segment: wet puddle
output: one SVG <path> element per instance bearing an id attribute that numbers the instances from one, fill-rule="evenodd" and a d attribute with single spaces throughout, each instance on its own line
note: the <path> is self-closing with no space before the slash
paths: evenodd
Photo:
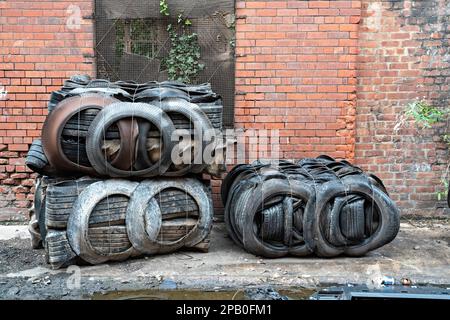
<path id="1" fill-rule="evenodd" d="M 189 290 L 154 290 L 126 291 L 116 291 L 104 293 L 97 293 L 92 296 L 91 299 L 96 300 L 249 300 L 243 290 L 225 291 L 211 291 Z M 279 294 L 293 300 L 303 300 L 307 299 L 316 291 L 312 289 L 300 289 L 296 290 L 276 290 Z"/>

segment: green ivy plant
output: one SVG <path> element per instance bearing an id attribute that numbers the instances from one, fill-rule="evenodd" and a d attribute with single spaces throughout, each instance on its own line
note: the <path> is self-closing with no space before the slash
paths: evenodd
<path id="1" fill-rule="evenodd" d="M 180 13 L 177 17 L 177 26 L 168 25 L 167 30 L 169 34 L 171 45 L 168 56 L 163 59 L 162 64 L 167 71 L 169 80 L 177 81 L 190 84 L 195 80 L 200 72 L 205 68 L 204 64 L 200 64 L 201 52 L 197 33 L 188 33 L 187 27 L 191 26 L 192 22 L 189 18 L 185 17 Z M 160 12 L 162 15 L 169 16 L 169 8 L 166 0 L 160 0 Z"/>
<path id="2" fill-rule="evenodd" d="M 431 128 L 433 124 L 447 120 L 449 120 L 450 109 L 441 110 L 434 106 L 429 104 L 424 100 L 416 100 L 416 101 L 409 103 L 406 108 L 405 115 L 406 120 L 412 118 L 416 124 L 420 126 L 422 129 Z M 441 190 L 437 192 L 438 201 L 444 200 L 447 196 L 449 185 L 448 177 L 449 175 L 450 163 L 448 163 L 445 172 L 440 179 L 441 183 Z M 441 136 L 442 141 L 446 143 L 450 150 L 450 133 L 446 133 Z"/>
<path id="3" fill-rule="evenodd" d="M 195 33 L 189 34 L 184 31 L 184 29 L 180 35 L 170 24 L 168 27 L 169 37 L 171 41 L 171 48 L 168 55 L 164 60 L 164 64 L 168 72 L 169 79 L 185 83 L 192 83 L 192 82 L 204 68 L 204 65 L 199 62 L 201 56 L 200 49 L 198 42 L 198 35 Z"/>
<path id="4" fill-rule="evenodd" d="M 441 180 L 442 187 L 443 189 L 437 192 L 437 197 L 438 201 L 441 201 L 446 199 L 447 197 L 449 187 L 449 183 L 447 179 L 444 176 Z"/>

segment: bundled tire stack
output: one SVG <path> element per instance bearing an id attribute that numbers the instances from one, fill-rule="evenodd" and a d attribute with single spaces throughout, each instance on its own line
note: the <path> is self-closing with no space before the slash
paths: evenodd
<path id="1" fill-rule="evenodd" d="M 273 258 L 289 255 L 298 256 L 306 256 L 314 253 L 322 257 L 333 257 L 343 254 L 351 256 L 361 256 L 390 242 L 395 238 L 399 229 L 399 210 L 389 196 L 381 180 L 376 176 L 364 173 L 361 169 L 345 161 L 338 162 L 326 155 L 313 159 L 304 159 L 296 163 L 285 161 L 277 163 L 265 163 L 258 161 L 249 165 L 237 165 L 225 178 L 221 190 L 225 208 L 225 220 L 228 232 L 236 244 L 256 255 Z"/>
<path id="2" fill-rule="evenodd" d="M 222 127 L 222 114 L 223 108 L 221 98 L 213 92 L 208 84 L 190 86 L 174 82 L 136 84 L 129 82 L 119 82 L 113 83 L 103 80 L 89 80 L 85 77 L 75 77 L 67 81 L 60 91 L 53 92 L 49 105 L 49 114 L 42 129 L 42 139 L 33 142 L 27 160 L 27 165 L 36 172 L 51 175 L 73 173 L 107 177 L 151 177 L 160 175 L 171 176 L 182 176 L 188 173 L 200 173 L 205 172 L 215 176 L 220 176 L 225 167 L 215 165 L 214 160 L 204 164 L 202 155 L 206 146 L 213 146 L 211 153 L 212 157 L 216 148 L 224 148 L 216 138 Z M 172 153 L 184 154 L 183 163 L 171 163 Z M 179 139 L 173 142 L 174 137 Z"/>
<path id="3" fill-rule="evenodd" d="M 41 175 L 37 178 L 33 216 L 29 224 L 34 247 L 38 247 L 40 238 L 46 250 L 48 261 L 53 268 L 86 262 L 93 264 L 121 260 L 145 254 L 167 253 L 183 248 L 193 248 L 207 252 L 209 245 L 208 237 L 212 224 L 213 213 L 210 187 L 200 178 L 203 173 L 220 175 L 224 168 L 204 161 L 203 153 L 206 147 L 213 146 L 211 155 L 214 159 L 215 138 L 222 128 L 222 103 L 220 97 L 213 93 L 208 84 L 190 86 L 174 82 L 136 84 L 131 82 L 120 82 L 112 83 L 102 80 L 92 80 L 83 76 L 76 76 L 67 81 L 60 91 L 53 92 L 49 104 L 49 113 L 43 126 L 41 138 L 33 141 L 26 159 L 27 166 Z"/>
<path id="4" fill-rule="evenodd" d="M 55 269 L 73 264 L 84 263 L 97 264 L 109 261 L 119 261 L 138 256 L 171 252 L 183 248 L 188 248 L 207 251 L 209 244 L 207 237 L 212 226 L 213 209 L 210 192 L 203 182 L 193 178 L 181 178 L 144 180 L 140 182 L 117 179 L 100 180 L 88 178 L 72 180 L 47 182 L 46 191 L 41 190 L 46 182 L 39 181 L 36 193 L 38 197 L 46 196 L 34 209 L 40 219 L 39 224 L 49 264 Z"/>

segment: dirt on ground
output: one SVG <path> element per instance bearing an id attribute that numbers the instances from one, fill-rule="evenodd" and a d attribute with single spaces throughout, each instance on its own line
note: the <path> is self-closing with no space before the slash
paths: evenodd
<path id="1" fill-rule="evenodd" d="M 45 255 L 43 250 L 35 250 L 31 248 L 30 240 L 26 239 L 12 239 L 5 241 L 0 241 L 0 274 L 5 274 L 19 271 L 40 266 L 45 266 Z"/>
<path id="2" fill-rule="evenodd" d="M 264 259 L 247 253 L 237 246 L 227 237 L 225 227 L 222 223 L 216 224 L 211 235 L 211 246 L 208 253 L 182 251 L 171 254 L 137 258 L 123 262 L 102 264 L 97 266 L 72 266 L 66 269 L 51 270 L 45 261 L 44 250 L 32 250 L 29 239 L 22 239 L 27 226 L 0 226 L 0 236 L 4 228 L 15 228 L 9 238 L 0 237 L 0 299 L 85 299 L 98 298 L 111 299 L 124 297 L 124 292 L 132 296 L 139 292 L 145 296 L 149 292 L 173 292 L 181 296 L 197 291 L 199 296 L 204 297 L 202 292 L 210 292 L 226 298 L 236 297 L 246 292 L 253 292 L 256 296 L 267 291 L 267 297 L 275 296 L 271 289 L 304 292 L 312 292 L 316 289 L 332 285 L 362 284 L 376 286 L 381 284 L 383 277 L 393 277 L 398 284 L 402 278 L 410 279 L 413 285 L 433 285 L 445 288 L 450 287 L 450 224 L 448 220 L 431 220 L 404 220 L 397 238 L 391 243 L 360 258 L 340 257 L 332 259 L 323 259 L 315 257 L 301 258 L 289 257 L 278 259 Z"/>

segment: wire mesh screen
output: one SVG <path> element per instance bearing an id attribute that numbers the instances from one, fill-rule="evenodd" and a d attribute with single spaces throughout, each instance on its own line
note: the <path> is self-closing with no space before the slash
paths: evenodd
<path id="1" fill-rule="evenodd" d="M 193 79 L 192 83 L 210 82 L 214 91 L 222 96 L 224 107 L 223 119 L 225 127 L 232 127 L 234 122 L 235 62 L 234 45 L 235 33 L 234 29 L 235 21 L 235 0 L 166 0 L 171 16 L 166 16 L 160 13 L 160 0 L 95 0 L 95 9 L 96 41 L 97 76 L 111 81 L 124 80 L 132 80 L 138 82 L 144 82 L 153 80 L 162 81 L 170 79 L 164 62 L 170 50 L 172 45 L 167 28 L 169 24 L 173 26 L 179 26 L 178 17 L 180 13 L 190 20 L 189 26 L 183 26 L 188 32 L 197 34 L 201 53 L 200 62 L 205 68 Z"/>

